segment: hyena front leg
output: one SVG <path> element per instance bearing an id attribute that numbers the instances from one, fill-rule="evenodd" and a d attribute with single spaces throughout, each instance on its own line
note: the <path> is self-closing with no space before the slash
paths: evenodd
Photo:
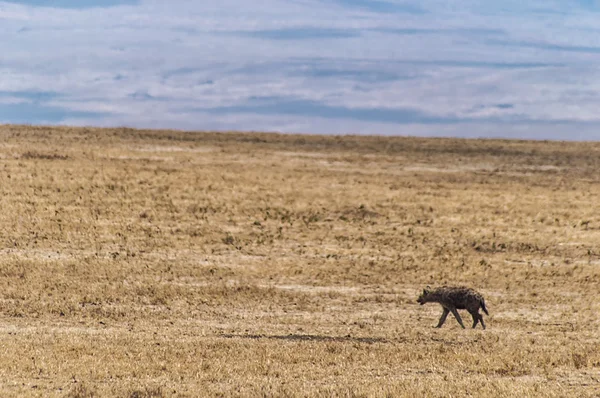
<path id="1" fill-rule="evenodd" d="M 485 327 L 483 324 L 482 316 L 477 312 L 471 312 L 470 310 L 470 313 L 473 319 L 473 323 L 472 328 L 475 328 L 478 322 L 481 321 L 482 323 L 483 328 L 485 329 Z"/>
<path id="2" fill-rule="evenodd" d="M 448 309 L 444 307 L 443 310 L 443 312 L 439 320 L 439 322 L 436 328 L 441 328 L 441 327 L 444 323 L 445 322 L 447 317 L 449 313 L 449 311 Z"/>
<path id="3" fill-rule="evenodd" d="M 455 308 L 451 308 L 450 310 L 462 328 L 465 329 L 465 327 L 460 316 L 458 312 Z"/>

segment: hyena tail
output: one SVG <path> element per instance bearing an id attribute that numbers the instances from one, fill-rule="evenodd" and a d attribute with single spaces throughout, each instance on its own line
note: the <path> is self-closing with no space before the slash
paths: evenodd
<path id="1" fill-rule="evenodd" d="M 489 313 L 486 307 L 484 299 L 482 298 L 480 301 L 480 303 L 481 307 L 485 314 L 489 316 Z"/>

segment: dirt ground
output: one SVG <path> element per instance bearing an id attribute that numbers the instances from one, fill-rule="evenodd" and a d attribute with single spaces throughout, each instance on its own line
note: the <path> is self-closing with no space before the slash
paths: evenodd
<path id="1" fill-rule="evenodd" d="M 135 397 L 254 396 L 423 397 L 475 396 L 520 397 L 597 397 L 600 381 L 600 335 L 599 331 L 600 237 L 600 143 L 581 143 L 224 133 L 204 133 L 0 125 L 0 396 Z M 484 316 L 488 329 L 461 329 L 451 315 L 441 329 L 434 328 L 442 311 L 438 304 L 417 305 L 416 299 L 423 288 L 447 284 L 472 286 L 484 295 L 491 316 Z"/>

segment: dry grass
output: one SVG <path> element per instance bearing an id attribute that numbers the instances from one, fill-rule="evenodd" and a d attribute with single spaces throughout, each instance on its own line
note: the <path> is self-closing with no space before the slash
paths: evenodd
<path id="1" fill-rule="evenodd" d="M 596 204 L 600 195 L 600 144 L 436 139 L 197 133 L 4 126 L 0 128 L 0 348 L 0 396 L 136 397 L 199 396 L 477 396 L 532 397 L 596 396 L 600 375 L 600 349 L 598 285 L 600 281 L 600 220 Z M 433 329 L 442 310 L 437 305 L 420 306 L 415 302 L 421 288 L 447 283 L 470 285 L 483 293 L 488 305 L 487 330 L 462 330 L 451 316 L 442 329 Z"/>

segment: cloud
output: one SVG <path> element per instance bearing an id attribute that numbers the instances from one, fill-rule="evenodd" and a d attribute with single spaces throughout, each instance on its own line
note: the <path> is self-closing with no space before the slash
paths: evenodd
<path id="1" fill-rule="evenodd" d="M 64 109 L 59 107 L 45 106 L 38 103 L 0 103 L 0 123 L 44 124 L 52 124 L 61 122 L 68 117 L 98 118 L 104 116 L 99 112 L 80 112 Z"/>
<path id="2" fill-rule="evenodd" d="M 396 13 L 419 14 L 425 13 L 425 10 L 418 5 L 418 3 L 408 1 L 404 2 L 373 0 L 335 0 L 340 4 L 346 7 L 352 7 L 379 13 Z"/>
<path id="3" fill-rule="evenodd" d="M 482 36 L 480 35 L 489 36 L 505 36 L 506 32 L 502 29 L 480 28 L 446 28 L 442 29 L 430 28 L 396 28 L 391 27 L 387 28 L 376 28 L 372 30 L 385 33 L 391 33 L 399 35 L 456 35 L 471 36 L 475 35 Z"/>
<path id="4" fill-rule="evenodd" d="M 272 40 L 318 40 L 334 38 L 345 38 L 358 37 L 361 35 L 358 31 L 350 29 L 337 29 L 310 27 L 301 27 L 297 28 L 278 29 L 270 30 L 259 30 L 248 32 L 239 32 L 238 35 L 245 37 L 255 37 L 263 39 Z"/>
<path id="5" fill-rule="evenodd" d="M 600 101 L 600 72 L 596 67 L 600 46 L 593 33 L 600 31 L 600 21 L 592 13 L 600 10 L 596 2 L 580 1 L 568 7 L 561 0 L 496 2 L 443 0 L 414 1 L 320 0 L 265 0 L 260 6 L 243 0 L 104 1 L 0 2 L 0 52 L 0 122 L 57 123 L 198 129 L 211 128 L 316 132 L 483 136 L 506 136 L 570 138 L 569 125 L 590 136 L 600 121 L 597 111 Z"/>
<path id="6" fill-rule="evenodd" d="M 316 117 L 331 119 L 352 119 L 364 121 L 371 121 L 402 124 L 412 123 L 433 124 L 455 123 L 457 120 L 450 118 L 442 118 L 425 114 L 418 110 L 397 108 L 350 108 L 342 106 L 333 106 L 317 101 L 288 99 L 284 98 L 259 98 L 253 98 L 244 105 L 210 108 L 200 110 L 210 113 L 222 114 L 245 113 L 263 115 L 292 115 Z"/>
<path id="7" fill-rule="evenodd" d="M 103 8 L 124 5 L 134 5 L 139 2 L 136 0 L 20 0 L 18 1 L 4 0 L 5 3 L 12 3 L 37 7 L 58 8 L 78 9 L 91 8 Z"/>
<path id="8" fill-rule="evenodd" d="M 512 48 L 518 47 L 532 49 L 561 52 L 587 53 L 592 54 L 600 54 L 600 46 L 594 46 L 576 45 L 552 43 L 525 41 L 514 41 L 494 40 L 492 39 L 487 42 L 491 45 L 494 45 Z"/>
<path id="9" fill-rule="evenodd" d="M 0 91 L 0 98 L 12 98 L 26 102 L 31 102 L 38 103 L 50 100 L 58 97 L 60 94 L 56 92 L 44 91 Z"/>

